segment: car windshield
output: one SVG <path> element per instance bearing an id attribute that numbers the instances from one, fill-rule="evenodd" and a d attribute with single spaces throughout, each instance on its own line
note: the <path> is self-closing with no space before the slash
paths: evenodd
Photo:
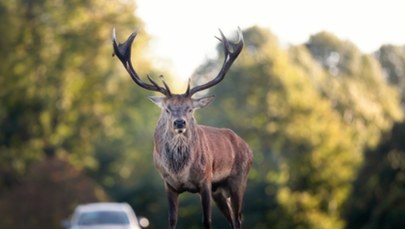
<path id="1" fill-rule="evenodd" d="M 129 220 L 125 212 L 119 211 L 95 211 L 93 212 L 85 212 L 80 214 L 78 221 L 78 225 L 89 225 L 100 224 L 121 225 L 127 225 L 129 224 Z"/>

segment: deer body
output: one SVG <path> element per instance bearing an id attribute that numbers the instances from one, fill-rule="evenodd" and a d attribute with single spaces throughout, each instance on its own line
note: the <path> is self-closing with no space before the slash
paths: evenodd
<path id="1" fill-rule="evenodd" d="M 185 152 L 180 150 L 185 146 L 178 146 L 178 149 L 170 150 L 165 146 L 171 142 L 162 142 L 160 138 L 160 129 L 156 129 L 155 136 L 154 162 L 156 167 L 167 184 L 173 189 L 179 192 L 187 191 L 195 193 L 200 191 L 205 182 L 211 183 L 214 187 L 228 178 L 237 176 L 240 170 L 246 170 L 251 159 L 251 152 L 247 144 L 231 130 L 227 129 L 220 129 L 201 125 L 197 125 L 194 138 L 183 143 L 191 147 Z M 178 141 L 171 139 L 167 139 L 167 141 Z M 216 141 L 211 141 L 211 139 L 216 139 Z"/>
<path id="2" fill-rule="evenodd" d="M 212 80 L 202 85 L 197 86 L 191 89 L 189 84 L 187 90 L 184 94 L 172 94 L 167 84 L 163 81 L 164 87 L 160 86 L 148 76 L 150 84 L 143 82 L 135 71 L 130 60 L 132 43 L 137 33 L 132 34 L 123 44 L 117 44 L 114 30 L 113 37 L 114 53 L 121 61 L 136 84 L 148 90 L 157 91 L 165 95 L 161 97 L 155 96 L 150 97 L 151 101 L 160 107 L 162 111 L 154 135 L 154 149 L 153 156 L 155 166 L 163 178 L 169 206 L 169 228 L 176 228 L 178 209 L 178 195 L 184 192 L 200 193 L 203 212 L 203 221 L 205 228 L 211 228 L 211 199 L 213 199 L 220 210 L 227 219 L 233 228 L 241 228 L 242 218 L 242 207 L 243 197 L 246 187 L 247 177 L 252 161 L 252 153 L 247 143 L 231 130 L 212 127 L 197 124 L 193 115 L 195 110 L 206 106 L 212 102 L 215 97 L 211 96 L 195 99 L 191 96 L 199 91 L 212 87 L 221 81 L 243 48 L 243 38 L 237 43 L 230 43 L 221 32 L 222 39 L 218 39 L 224 44 L 224 63 L 218 75 Z"/>

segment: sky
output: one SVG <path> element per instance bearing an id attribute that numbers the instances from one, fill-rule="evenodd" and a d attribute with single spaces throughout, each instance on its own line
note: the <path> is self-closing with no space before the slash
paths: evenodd
<path id="1" fill-rule="evenodd" d="M 137 7 L 135 14 L 144 22 L 146 33 L 152 37 L 148 49 L 148 55 L 156 68 L 168 71 L 179 80 L 185 80 L 189 78 L 197 67 L 209 58 L 215 57 L 218 40 L 214 38 L 219 35 L 218 29 L 222 30 L 226 36 L 232 37 L 239 27 L 243 30 L 255 25 L 268 29 L 278 37 L 281 45 L 301 44 L 307 41 L 310 36 L 321 31 L 331 32 L 341 39 L 351 41 L 365 53 L 370 53 L 376 50 L 383 44 L 405 45 L 405 1 L 400 0 L 265 0 L 140 0 L 135 0 Z"/>

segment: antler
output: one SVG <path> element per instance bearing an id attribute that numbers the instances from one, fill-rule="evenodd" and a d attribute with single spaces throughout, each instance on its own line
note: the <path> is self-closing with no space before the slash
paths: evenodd
<path id="1" fill-rule="evenodd" d="M 224 61 L 221 69 L 216 77 L 212 80 L 202 85 L 197 86 L 191 89 L 190 88 L 190 80 L 189 82 L 187 90 L 185 94 L 190 97 L 197 92 L 200 91 L 207 89 L 217 84 L 223 80 L 227 72 L 230 68 L 233 63 L 241 52 L 243 47 L 243 35 L 240 29 L 238 29 L 238 41 L 239 42 L 235 43 L 228 41 L 220 29 L 219 31 L 221 35 L 221 38 L 215 37 L 223 43 L 224 49 Z"/>
<path id="2" fill-rule="evenodd" d="M 117 44 L 116 37 L 115 29 L 114 27 L 112 37 L 113 35 L 113 47 L 114 51 L 113 56 L 116 55 L 122 63 L 133 80 L 136 84 L 145 89 L 159 92 L 167 96 L 171 96 L 171 92 L 169 88 L 161 76 L 162 80 L 163 80 L 164 88 L 160 86 L 154 81 L 152 79 L 148 74 L 147 77 L 151 84 L 146 83 L 142 81 L 134 69 L 131 62 L 131 46 L 137 34 L 136 32 L 133 32 L 124 43 Z"/>

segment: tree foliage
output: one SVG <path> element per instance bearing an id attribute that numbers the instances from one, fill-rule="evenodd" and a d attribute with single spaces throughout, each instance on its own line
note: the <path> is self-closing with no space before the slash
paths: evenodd
<path id="1" fill-rule="evenodd" d="M 405 216 L 405 193 L 404 189 L 405 183 L 405 145 L 403 140 L 405 136 L 405 123 L 396 123 L 392 129 L 375 149 L 370 149 L 365 152 L 365 163 L 361 168 L 357 177 L 353 185 L 353 191 L 345 207 L 344 215 L 347 222 L 347 228 L 403 228 L 405 225 L 404 214 Z"/>
<path id="2" fill-rule="evenodd" d="M 69 154 L 70 159 L 79 166 L 94 166 L 94 142 L 103 126 L 113 128 L 111 121 L 112 100 L 115 93 L 113 85 L 118 83 L 111 82 L 112 62 L 104 57 L 110 51 L 108 46 L 112 24 L 118 22 L 128 25 L 137 23 L 131 15 L 131 10 L 125 9 L 124 5 L 118 6 L 111 4 L 92 1 L 82 4 L 72 1 L 67 2 L 55 1 L 12 1 L 2 3 L 0 7 L 4 13 L 0 29 L 6 38 L 1 40 L 1 49 L 8 58 L 1 62 L 1 94 L 2 106 L 6 108 L 0 111 L 1 144 L 2 170 L 24 173 L 28 162 L 42 158 L 44 148 L 54 148 L 59 153 Z M 118 17 L 118 11 L 127 10 L 127 16 Z"/>
<path id="3" fill-rule="evenodd" d="M 353 137 L 357 138 L 360 143 L 370 145 L 375 145 L 379 138 L 381 131 L 390 127 L 393 120 L 401 118 L 401 110 L 398 104 L 399 96 L 398 91 L 385 83 L 383 72 L 378 61 L 371 55 L 362 54 L 354 45 L 349 42 L 342 41 L 330 34 L 324 32 L 312 36 L 306 45 L 314 58 L 320 63 L 326 71 L 327 76 L 319 83 L 321 92 L 323 95 L 333 102 L 334 109 L 338 111 L 343 117 L 345 122 L 355 127 L 356 134 Z"/>
<path id="4" fill-rule="evenodd" d="M 16 190 L 24 187 L 25 176 L 31 171 L 30 167 L 38 161 L 45 160 L 44 153 L 51 152 L 58 157 L 64 158 L 78 170 L 85 170 L 116 200 L 129 187 L 133 188 L 139 177 L 143 177 L 153 171 L 149 165 L 151 161 L 148 153 L 151 149 L 151 144 L 141 144 L 152 140 L 147 137 L 151 135 L 149 117 L 157 113 L 149 109 L 143 110 L 143 93 L 136 94 L 125 73 L 112 57 L 111 38 L 112 27 L 116 25 L 120 35 L 128 35 L 136 26 L 142 34 L 137 40 L 134 48 L 138 64 L 143 66 L 141 73 L 152 69 L 143 56 L 143 51 L 148 38 L 142 30 L 142 23 L 133 15 L 135 7 L 132 1 L 41 1 L 19 0 L 18 1 L 0 1 L 1 20 L 0 31 L 4 35 L 0 42 L 1 52 L 5 58 L 0 64 L 0 97 L 2 109 L 0 111 L 0 199 L 8 199 L 9 190 Z M 7 205 L 16 208 L 24 208 L 26 203 L 16 205 Z M 42 191 L 47 192 L 51 187 L 44 186 Z M 54 225 L 47 225 L 52 228 L 59 227 Z M 75 195 L 81 195 L 78 190 Z"/>
<path id="5" fill-rule="evenodd" d="M 401 104 L 403 109 L 405 109 L 405 46 L 383 45 L 375 54 L 381 65 L 386 81 L 397 89 L 401 95 Z"/>

